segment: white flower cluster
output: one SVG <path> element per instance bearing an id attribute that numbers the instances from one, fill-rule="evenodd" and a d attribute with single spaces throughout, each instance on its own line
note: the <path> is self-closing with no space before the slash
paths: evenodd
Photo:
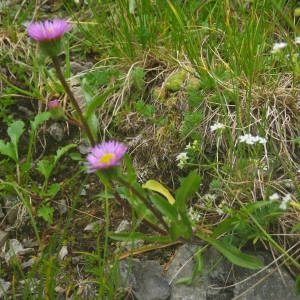
<path id="1" fill-rule="evenodd" d="M 271 51 L 272 54 L 273 52 L 273 54 L 278 52 L 282 49 L 286 48 L 288 44 L 285 42 L 277 42 L 279 43 L 274 43 L 273 47 Z M 295 44 L 300 44 L 300 36 L 294 38 L 296 39 L 294 40 Z"/>
<path id="2" fill-rule="evenodd" d="M 224 129 L 225 127 L 225 125 L 221 123 L 218 122 L 213 125 L 211 126 L 210 127 L 211 132 L 213 132 L 220 129 Z"/>
<path id="3" fill-rule="evenodd" d="M 289 194 L 285 195 L 282 199 L 282 201 L 279 207 L 279 208 L 283 210 L 287 210 L 287 206 L 289 201 L 291 201 L 291 196 L 292 195 Z M 269 195 L 269 200 L 272 201 L 276 201 L 280 199 L 281 198 L 279 194 L 277 193 L 273 193 L 270 197 Z"/>
<path id="4" fill-rule="evenodd" d="M 238 138 L 240 143 L 243 143 L 244 142 L 248 144 L 253 145 L 257 143 L 264 144 L 266 144 L 267 140 L 264 138 L 257 136 L 253 136 L 250 134 L 246 134 L 242 136 L 241 136 Z"/>
<path id="5" fill-rule="evenodd" d="M 183 169 L 186 164 L 187 164 L 188 156 L 186 152 L 182 152 L 178 154 L 176 158 L 176 162 L 177 160 L 178 162 L 177 166 L 181 169 Z"/>
<path id="6" fill-rule="evenodd" d="M 195 151 L 199 149 L 198 148 L 199 145 L 197 140 L 194 140 L 192 144 L 190 143 L 189 143 L 186 145 L 185 150 L 191 150 Z"/>
<path id="7" fill-rule="evenodd" d="M 272 51 L 271 49 L 271 53 L 274 53 L 272 54 L 279 52 L 280 50 L 285 48 L 285 46 L 286 48 L 288 44 L 284 42 L 278 42 L 280 43 L 275 43 L 273 46 Z"/>
<path id="8" fill-rule="evenodd" d="M 201 217 L 199 212 L 194 210 L 193 207 L 190 207 L 188 211 L 188 214 L 192 222 L 197 223 L 195 222 L 199 222 L 200 218 Z"/>

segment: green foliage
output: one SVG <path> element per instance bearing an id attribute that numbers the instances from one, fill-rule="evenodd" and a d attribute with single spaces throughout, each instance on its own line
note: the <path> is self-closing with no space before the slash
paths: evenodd
<path id="1" fill-rule="evenodd" d="M 195 132 L 198 126 L 201 122 L 203 118 L 202 112 L 201 111 L 197 111 L 191 112 L 186 111 L 185 113 L 184 111 L 184 118 L 182 124 L 180 128 L 180 133 L 182 138 L 187 138 L 185 137 L 189 136 L 194 139 L 197 139 L 198 137 L 197 132 Z"/>
<path id="2" fill-rule="evenodd" d="M 145 102 L 141 99 L 134 103 L 134 107 L 136 111 L 145 117 L 149 119 L 152 119 L 154 115 L 155 111 L 155 107 L 153 105 L 149 104 L 145 104 Z"/>
<path id="3" fill-rule="evenodd" d="M 39 207 L 37 212 L 38 216 L 43 218 L 44 220 L 50 224 L 54 223 L 53 222 L 53 220 L 54 208 L 47 204 L 48 205 L 43 205 Z"/>
<path id="4" fill-rule="evenodd" d="M 137 67 L 133 69 L 132 74 L 132 78 L 134 87 L 139 91 L 142 91 L 144 89 L 145 83 L 145 73 L 144 69 L 140 67 Z"/>
<path id="5" fill-rule="evenodd" d="M 263 267 L 263 265 L 262 261 L 253 256 L 243 253 L 237 248 L 231 244 L 225 241 L 221 240 L 217 240 L 201 235 L 201 237 L 209 243 L 217 250 L 225 256 L 228 260 L 234 264 L 245 268 L 252 269 L 259 269 Z"/>
<path id="6" fill-rule="evenodd" d="M 68 145 L 67 145 L 58 149 L 55 156 L 49 159 L 40 160 L 37 165 L 37 170 L 43 175 L 45 179 L 44 184 L 44 188 L 46 188 L 48 183 L 49 178 L 54 170 L 58 162 L 63 155 L 73 148 L 77 146 L 76 144 L 70 144 Z"/>
<path id="7" fill-rule="evenodd" d="M 19 121 L 15 121 L 8 127 L 7 131 L 8 135 L 10 138 L 10 142 L 6 143 L 2 140 L 0 140 L 0 153 L 9 157 L 15 161 L 17 163 L 19 158 L 18 153 L 18 143 L 20 138 L 24 131 L 24 127 L 25 125 L 23 121 L 17 120 Z"/>

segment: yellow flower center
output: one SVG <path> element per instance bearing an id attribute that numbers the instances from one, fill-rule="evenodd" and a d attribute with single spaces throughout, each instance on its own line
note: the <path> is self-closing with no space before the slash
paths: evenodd
<path id="1" fill-rule="evenodd" d="M 108 164 L 112 161 L 111 160 L 115 158 L 115 154 L 113 153 L 108 153 L 104 154 L 99 160 L 99 163 L 104 164 Z"/>

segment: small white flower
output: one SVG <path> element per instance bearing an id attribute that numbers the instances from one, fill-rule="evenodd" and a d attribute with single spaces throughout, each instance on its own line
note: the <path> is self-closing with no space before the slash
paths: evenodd
<path id="1" fill-rule="evenodd" d="M 213 132 L 219 129 L 221 129 L 225 128 L 225 125 L 221 123 L 218 122 L 213 125 L 211 126 L 210 127 L 211 132 Z"/>
<path id="2" fill-rule="evenodd" d="M 264 144 L 266 144 L 267 140 L 264 138 L 257 136 L 253 136 L 250 134 L 245 134 L 245 135 L 238 137 L 240 143 L 242 143 L 244 142 L 248 144 L 253 145 L 257 143 Z"/>
<path id="3" fill-rule="evenodd" d="M 190 207 L 188 211 L 189 216 L 192 222 L 199 222 L 201 216 L 199 212 L 194 210 L 193 207 Z"/>
<path id="4" fill-rule="evenodd" d="M 179 161 L 177 165 L 180 169 L 184 169 L 182 168 L 186 165 L 188 158 L 188 156 L 186 152 L 181 152 L 183 153 L 179 153 L 176 158 L 177 161 Z"/>
<path id="5" fill-rule="evenodd" d="M 278 193 L 274 193 L 270 196 L 269 197 L 270 202 L 271 201 L 275 201 L 280 199 L 280 197 Z"/>
<path id="6" fill-rule="evenodd" d="M 300 44 L 300 36 L 296 36 L 298 37 L 295 37 L 295 42 L 296 44 Z"/>
<path id="7" fill-rule="evenodd" d="M 198 148 L 198 141 L 196 140 L 194 140 L 191 146 L 191 143 L 188 143 L 185 148 L 185 150 L 197 150 Z"/>
<path id="8" fill-rule="evenodd" d="M 185 148 L 185 150 L 188 150 L 192 148 L 191 143 L 188 143 Z"/>
<path id="9" fill-rule="evenodd" d="M 287 210 L 287 205 L 290 200 L 291 200 L 291 196 L 292 195 L 288 194 L 286 196 L 282 198 L 282 201 L 279 207 L 279 208 L 283 210 Z"/>
<path id="10" fill-rule="evenodd" d="M 280 50 L 285 48 L 286 46 L 287 48 L 287 43 L 283 42 L 278 42 L 280 43 L 274 43 L 273 47 L 271 51 L 271 53 L 276 53 L 280 51 Z"/>

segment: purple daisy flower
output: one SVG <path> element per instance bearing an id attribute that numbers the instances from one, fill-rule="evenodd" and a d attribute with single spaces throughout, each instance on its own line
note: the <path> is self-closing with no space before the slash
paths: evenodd
<path id="1" fill-rule="evenodd" d="M 60 107 L 60 101 L 57 99 L 53 100 L 52 100 L 47 103 L 48 108 L 51 109 L 55 109 L 59 107 Z"/>
<path id="2" fill-rule="evenodd" d="M 96 146 L 92 148 L 91 152 L 87 156 L 87 165 L 89 173 L 94 172 L 99 169 L 105 169 L 116 166 L 120 164 L 122 158 L 127 151 L 127 147 L 121 143 L 116 141 L 112 141 L 108 142 L 105 142 Z"/>
<path id="3" fill-rule="evenodd" d="M 40 42 L 52 41 L 58 39 L 62 37 L 64 33 L 70 30 L 72 26 L 64 20 L 59 19 L 55 19 L 53 20 L 49 20 L 42 22 L 34 22 L 29 25 L 27 29 L 29 36 L 33 39 Z"/>

